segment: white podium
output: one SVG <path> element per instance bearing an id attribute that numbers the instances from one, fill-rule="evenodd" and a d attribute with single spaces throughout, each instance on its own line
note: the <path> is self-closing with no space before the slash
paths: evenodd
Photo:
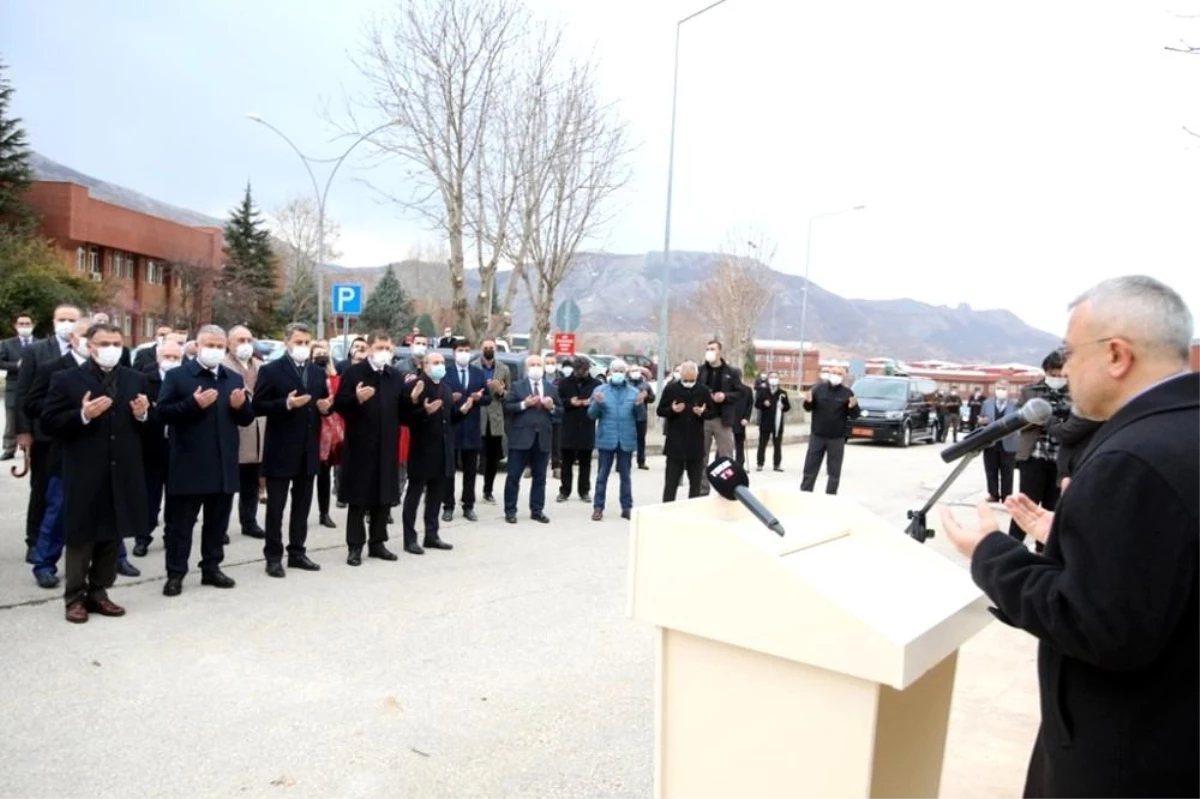
<path id="1" fill-rule="evenodd" d="M 630 616 L 656 625 L 655 797 L 764 799 L 768 797 L 937 797 L 958 648 L 991 621 L 987 601 L 964 570 L 904 534 L 901 529 L 848 500 L 789 489 L 755 492 L 788 531 L 782 538 L 765 528 L 737 503 L 712 497 L 636 509 L 632 521 L 629 600 Z"/>

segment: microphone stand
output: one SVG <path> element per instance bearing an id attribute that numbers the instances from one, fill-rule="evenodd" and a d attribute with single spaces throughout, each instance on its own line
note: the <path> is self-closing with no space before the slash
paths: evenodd
<path id="1" fill-rule="evenodd" d="M 935 532 L 927 527 L 926 519 L 928 513 L 965 469 L 983 450 L 978 450 L 965 454 L 950 474 L 935 491 L 931 497 L 919 511 L 908 510 L 907 515 L 910 523 L 905 532 L 917 541 L 923 543 L 929 538 L 934 537 Z"/>

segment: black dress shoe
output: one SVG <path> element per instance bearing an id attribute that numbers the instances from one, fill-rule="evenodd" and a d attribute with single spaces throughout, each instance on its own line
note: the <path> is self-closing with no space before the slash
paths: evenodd
<path id="1" fill-rule="evenodd" d="M 756 466 L 756 471 L 758 472 L 762 472 L 764 468 L 764 466 L 760 464 Z"/>
<path id="2" fill-rule="evenodd" d="M 340 500 L 336 502 L 336 507 L 339 509 L 345 509 L 348 507 L 348 503 Z"/>
<path id="3" fill-rule="evenodd" d="M 777 472 L 781 473 L 785 470 L 781 467 L 774 467 L 772 471 Z"/>
<path id="4" fill-rule="evenodd" d="M 545 524 L 550 522 L 550 519 L 542 513 L 531 514 L 531 519 L 537 522 Z"/>
<path id="5" fill-rule="evenodd" d="M 389 561 L 395 561 L 399 558 L 383 544 L 375 544 L 368 547 L 368 557 Z"/>
<path id="6" fill-rule="evenodd" d="M 496 501 L 492 493 L 484 493 L 483 498 L 484 502 L 491 504 L 496 504 Z"/>
<path id="7" fill-rule="evenodd" d="M 36 560 L 36 547 L 31 546 L 27 546 L 25 557 L 25 563 L 31 565 L 35 564 Z"/>
<path id="8" fill-rule="evenodd" d="M 54 589 L 59 585 L 60 581 L 59 577 L 55 574 L 47 572 L 36 573 L 35 578 L 38 586 L 44 589 Z"/>
<path id="9" fill-rule="evenodd" d="M 228 534 L 223 535 L 223 544 L 227 546 L 231 544 L 230 538 Z"/>
<path id="10" fill-rule="evenodd" d="M 183 577 L 173 576 L 167 579 L 163 589 L 163 595 L 170 597 L 178 596 L 181 594 L 183 585 Z"/>
<path id="11" fill-rule="evenodd" d="M 516 515 L 506 515 L 505 518 L 506 523 L 511 524 L 516 524 L 518 520 L 517 519 Z"/>
<path id="12" fill-rule="evenodd" d="M 644 464 L 638 464 L 637 469 L 640 470 L 649 470 L 649 469 L 648 465 L 643 463 Z"/>
<path id="13" fill-rule="evenodd" d="M 288 568 L 290 568 L 313 572 L 320 570 L 320 565 L 314 562 L 305 554 L 289 555 L 287 561 Z"/>
<path id="14" fill-rule="evenodd" d="M 447 551 L 454 549 L 452 545 L 440 539 L 436 539 L 431 541 L 426 541 L 423 546 L 427 549 L 431 549 Z"/>
<path id="15" fill-rule="evenodd" d="M 390 524 L 394 524 L 394 520 L 393 516 L 390 512 L 387 518 L 387 524 L 392 525 Z"/>
<path id="16" fill-rule="evenodd" d="M 361 547 L 351 547 L 349 550 L 347 560 L 347 564 L 351 566 L 360 566 L 362 561 Z"/>
<path id="17" fill-rule="evenodd" d="M 148 553 L 148 544 L 142 543 L 136 543 L 131 553 L 136 557 L 145 557 Z"/>
<path id="18" fill-rule="evenodd" d="M 332 529 L 336 529 L 337 525 L 327 513 L 320 516 L 319 524 L 323 527 Z"/>
<path id="19" fill-rule="evenodd" d="M 15 453 L 11 451 L 4 451 L 0 456 L 0 461 L 5 461 L 14 459 Z"/>
<path id="20" fill-rule="evenodd" d="M 117 570 L 119 575 L 130 578 L 133 578 L 141 576 L 141 572 L 126 559 L 122 558 L 118 562 Z"/>
<path id="21" fill-rule="evenodd" d="M 561 503 L 568 501 L 570 495 L 566 495 L 560 492 L 556 498 L 556 502 Z"/>
<path id="22" fill-rule="evenodd" d="M 218 569 L 206 573 L 202 575 L 201 584 L 223 589 L 230 589 L 236 586 L 236 582 Z"/>
<path id="23" fill-rule="evenodd" d="M 454 511 L 451 509 L 444 509 L 441 518 L 443 522 L 451 522 L 454 517 Z"/>
<path id="24" fill-rule="evenodd" d="M 265 539 L 266 535 L 264 530 L 261 527 L 256 526 L 252 527 L 247 527 L 242 529 L 242 535 L 248 537 L 258 539 Z M 226 544 L 228 544 L 229 540 L 226 540 Z"/>
<path id="25" fill-rule="evenodd" d="M 478 521 L 478 517 L 473 509 L 464 509 L 463 513 L 463 517 L 470 522 L 474 522 Z"/>
<path id="26" fill-rule="evenodd" d="M 623 510 L 621 513 L 621 518 L 628 520 L 631 518 L 631 511 L 627 510 Z"/>
<path id="27" fill-rule="evenodd" d="M 266 564 L 266 575 L 276 578 L 282 578 L 286 577 L 286 572 L 281 562 L 279 561 L 268 561 Z"/>
<path id="28" fill-rule="evenodd" d="M 420 545 L 413 543 L 415 544 L 406 544 L 404 547 L 404 551 L 410 554 L 417 555 L 421 555 L 425 554 L 425 550 Z"/>
<path id="29" fill-rule="evenodd" d="M 586 503 L 591 503 L 592 499 L 590 493 L 584 493 L 579 495 L 580 501 Z"/>

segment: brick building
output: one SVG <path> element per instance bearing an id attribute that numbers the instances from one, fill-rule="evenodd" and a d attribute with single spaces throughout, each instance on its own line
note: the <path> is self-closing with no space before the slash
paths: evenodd
<path id="1" fill-rule="evenodd" d="M 173 270 L 172 264 L 208 269 L 215 275 L 223 261 L 223 232 L 217 225 L 190 225 L 180 219 L 205 217 L 169 207 L 107 184 L 85 185 L 93 180 L 42 158 L 34 163 L 37 178 L 47 177 L 45 164 L 63 171 L 52 173 L 67 180 L 36 179 L 24 199 L 41 215 L 40 232 L 55 243 L 66 266 L 107 285 L 107 298 L 102 306 L 88 311 L 106 311 L 132 344 L 150 340 L 159 325 L 181 325 L 188 316 L 208 321 L 212 286 L 196 291 L 186 287 L 181 267 Z M 97 193 L 119 198 L 128 195 L 152 212 L 139 210 L 96 197 Z"/>

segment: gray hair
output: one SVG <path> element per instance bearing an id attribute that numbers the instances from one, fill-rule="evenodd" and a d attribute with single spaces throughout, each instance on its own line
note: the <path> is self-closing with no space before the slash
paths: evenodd
<path id="1" fill-rule="evenodd" d="M 690 370 L 698 373 L 698 366 L 696 361 L 692 360 L 686 360 L 680 364 L 679 369 L 681 375 L 686 370 Z"/>
<path id="2" fill-rule="evenodd" d="M 224 328 L 214 324 L 202 325 L 196 335 L 195 340 L 197 340 L 203 335 L 209 334 L 219 336 L 223 338 L 227 338 L 227 334 Z"/>
<path id="3" fill-rule="evenodd" d="M 306 324 L 298 322 L 288 324 L 285 330 L 285 339 L 289 339 L 296 332 L 311 335 L 312 332 L 310 327 Z"/>
<path id="4" fill-rule="evenodd" d="M 619 357 L 612 360 L 609 365 L 609 371 L 615 371 L 618 369 L 622 369 L 628 372 L 629 367 L 625 360 Z"/>
<path id="5" fill-rule="evenodd" d="M 1109 335 L 1127 337 L 1133 342 L 1155 349 L 1161 349 L 1184 361 L 1188 360 L 1193 330 L 1193 318 L 1186 304 L 1178 293 L 1157 279 L 1142 274 L 1109 279 L 1094 286 L 1070 303 L 1067 309 L 1072 310 L 1086 302 Z"/>

